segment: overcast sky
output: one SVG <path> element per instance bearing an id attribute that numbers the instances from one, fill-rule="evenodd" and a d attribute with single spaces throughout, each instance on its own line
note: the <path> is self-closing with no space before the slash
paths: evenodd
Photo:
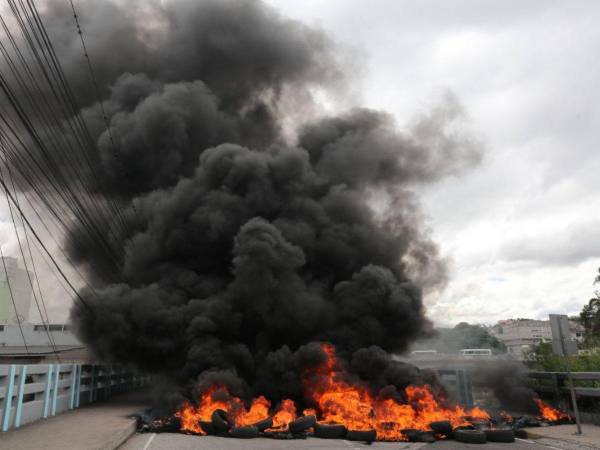
<path id="1" fill-rule="evenodd" d="M 428 315 L 440 326 L 464 321 L 492 324 L 499 319 L 515 317 L 546 318 L 548 313 L 576 314 L 595 291 L 592 282 L 600 261 L 600 153 L 596 148 L 600 119 L 600 1 L 534 1 L 322 0 L 266 0 L 285 15 L 322 28 L 343 46 L 352 48 L 353 65 L 357 71 L 356 93 L 349 102 L 392 112 L 400 125 L 427 111 L 448 92 L 452 92 L 465 109 L 472 132 L 483 142 L 485 152 L 481 164 L 460 176 L 427 187 L 421 194 L 423 208 L 434 239 L 450 262 L 450 281 L 443 294 L 427 297 Z M 54 321 L 66 320 L 68 299 L 60 294 L 51 301 L 51 313 Z M 0 233 L 9 234 L 8 224 L 0 224 Z"/>
<path id="2" fill-rule="evenodd" d="M 600 264 L 600 154 L 596 147 L 600 134 L 600 1 L 484 1 L 301 0 L 268 0 L 286 15 L 323 28 L 339 42 L 355 48 L 355 63 L 362 74 L 362 104 L 392 112 L 401 124 L 428 108 L 448 90 L 455 94 L 469 115 L 471 127 L 486 147 L 482 163 L 467 173 L 428 187 L 421 197 L 434 238 L 450 261 L 450 283 L 442 295 L 428 298 L 429 316 L 441 325 L 464 321 L 492 323 L 499 319 L 515 317 L 547 318 L 548 313 L 576 314 L 594 293 L 593 277 Z"/>

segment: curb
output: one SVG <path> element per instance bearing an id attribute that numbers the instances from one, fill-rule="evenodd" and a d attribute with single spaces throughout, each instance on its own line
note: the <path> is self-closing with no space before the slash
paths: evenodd
<path id="1" fill-rule="evenodd" d="M 600 449 L 600 447 L 597 446 L 588 442 L 582 442 L 576 439 L 562 436 L 550 436 L 527 430 L 525 432 L 528 439 L 534 440 L 547 441 L 553 441 L 558 445 L 559 442 L 564 444 L 573 445 L 580 449 L 589 449 L 591 450 L 596 449 Z"/>
<path id="2" fill-rule="evenodd" d="M 119 431 L 114 433 L 111 437 L 110 441 L 103 444 L 95 450 L 115 450 L 122 446 L 136 431 L 137 427 L 137 420 L 132 418 L 130 422 L 124 428 Z"/>

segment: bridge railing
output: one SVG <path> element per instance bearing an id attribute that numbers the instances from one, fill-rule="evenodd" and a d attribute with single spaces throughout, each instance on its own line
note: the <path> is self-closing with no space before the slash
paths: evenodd
<path id="1" fill-rule="evenodd" d="M 568 394 L 569 389 L 567 372 L 529 372 L 529 377 L 533 379 L 533 388 L 540 393 L 549 393 L 554 395 L 558 399 L 564 394 Z M 575 391 L 578 396 L 600 398 L 600 372 L 573 372 L 572 377 Z"/>
<path id="2" fill-rule="evenodd" d="M 113 394 L 141 387 L 148 383 L 148 377 L 138 375 L 118 366 L 102 365 L 62 364 L 31 364 L 25 365 L 9 364 L 0 366 L 0 430 L 5 431 L 41 419 L 103 399 L 109 398 Z"/>

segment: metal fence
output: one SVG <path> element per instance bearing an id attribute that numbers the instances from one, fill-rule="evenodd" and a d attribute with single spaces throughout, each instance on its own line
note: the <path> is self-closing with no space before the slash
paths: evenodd
<path id="1" fill-rule="evenodd" d="M 41 419 L 109 397 L 113 394 L 144 386 L 150 381 L 148 377 L 137 375 L 117 366 L 70 364 L 35 364 L 25 365 L 9 364 L 0 366 L 0 430 L 5 431 Z"/>

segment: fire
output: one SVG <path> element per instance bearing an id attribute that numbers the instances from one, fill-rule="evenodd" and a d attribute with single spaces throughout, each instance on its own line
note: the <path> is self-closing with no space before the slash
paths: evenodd
<path id="1" fill-rule="evenodd" d="M 309 396 L 318 407 L 319 418 L 322 422 L 343 424 L 350 430 L 363 430 L 376 429 L 378 440 L 405 440 L 401 430 L 411 428 L 429 430 L 429 423 L 436 421 L 448 420 L 455 426 L 466 424 L 466 416 L 486 420 L 490 418 L 488 413 L 478 408 L 466 409 L 459 406 L 446 405 L 436 398 L 430 386 L 408 386 L 404 392 L 405 400 L 381 395 L 374 395 L 366 386 L 356 382 L 347 381 L 348 375 L 336 360 L 334 347 L 325 343 L 322 347 L 327 357 L 323 365 L 305 374 L 304 387 Z"/>
<path id="2" fill-rule="evenodd" d="M 491 416 L 487 412 L 477 407 L 469 409 L 449 404 L 428 385 L 418 386 L 410 385 L 401 393 L 372 392 L 367 385 L 352 379 L 336 358 L 334 347 L 323 343 L 322 347 L 327 359 L 321 364 L 305 372 L 302 378 L 305 397 L 311 401 L 313 408 L 303 410 L 304 415 L 315 414 L 321 423 L 332 423 L 343 424 L 350 430 L 377 430 L 377 440 L 397 441 L 406 439 L 401 430 L 410 428 L 424 430 L 430 430 L 429 423 L 437 421 L 450 421 L 454 427 L 469 424 L 467 417 L 474 419 L 489 420 Z M 237 426 L 249 425 L 271 416 L 273 420 L 273 426 L 269 431 L 286 431 L 289 423 L 297 418 L 297 407 L 291 399 L 283 399 L 275 409 L 271 411 L 271 403 L 263 396 L 253 399 L 247 408 L 241 399 L 231 395 L 223 386 L 214 386 L 202 395 L 197 405 L 185 404 L 176 415 L 180 418 L 182 430 L 198 434 L 205 434 L 199 425 L 199 421 L 210 421 L 213 410 L 223 409 Z"/>
<path id="3" fill-rule="evenodd" d="M 569 415 L 549 405 L 541 400 L 542 399 L 534 399 L 537 405 L 539 410 L 540 418 L 553 422 L 565 419 L 570 419 Z"/>
<path id="4" fill-rule="evenodd" d="M 272 429 L 279 430 L 286 430 L 289 423 L 296 419 L 296 407 L 293 401 L 288 399 L 286 399 L 281 402 L 277 412 L 273 415 L 273 425 Z"/>
<path id="5" fill-rule="evenodd" d="M 218 409 L 224 410 L 237 426 L 251 425 L 270 416 L 270 409 L 271 403 L 263 396 L 254 399 L 248 409 L 246 409 L 243 402 L 240 398 L 230 395 L 225 387 L 213 386 L 203 394 L 197 406 L 187 403 L 175 414 L 181 419 L 181 429 L 192 433 L 204 435 L 206 433 L 200 428 L 199 421 L 210 422 L 212 413 Z M 276 418 L 279 414 L 283 414 L 281 417 L 285 420 L 290 417 L 288 411 L 279 411 L 274 417 L 274 424 Z M 286 403 L 285 407 L 289 409 L 289 407 Z"/>

